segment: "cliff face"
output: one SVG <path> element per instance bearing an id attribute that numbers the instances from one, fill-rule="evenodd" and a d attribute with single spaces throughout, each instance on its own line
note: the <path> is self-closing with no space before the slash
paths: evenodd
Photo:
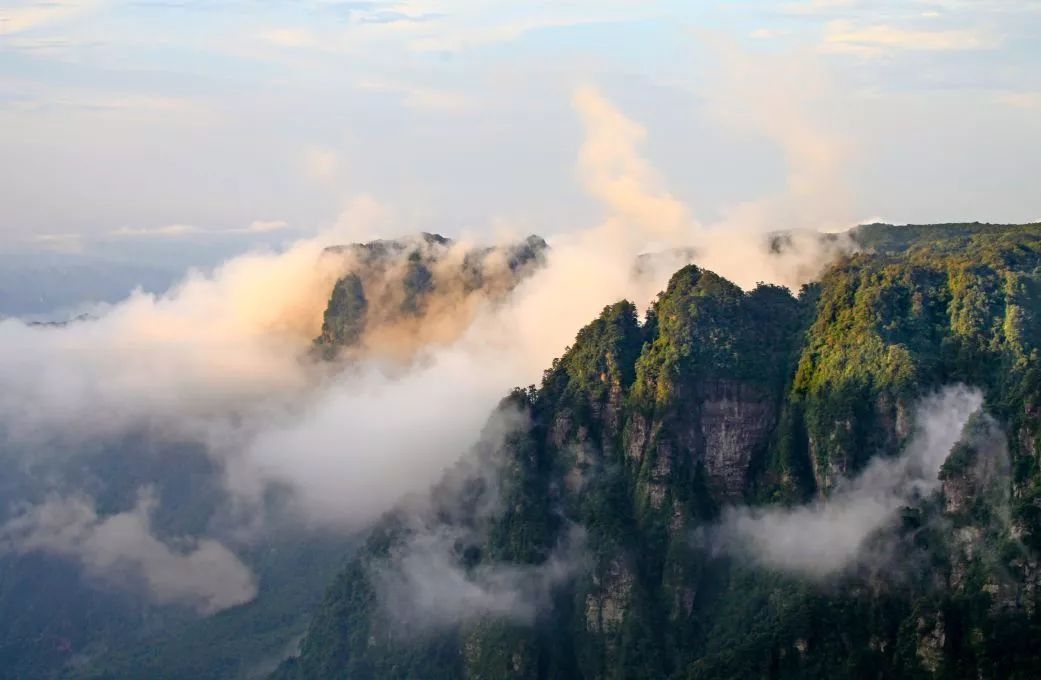
<path id="1" fill-rule="evenodd" d="M 285 677 L 657 678 L 782 677 L 1032 677 L 1041 672 L 1038 553 L 1041 531 L 1039 437 L 1041 310 L 1041 229 L 989 231 L 979 227 L 894 246 L 888 232 L 861 232 L 878 250 L 847 258 L 797 297 L 767 285 L 746 293 L 712 273 L 690 266 L 677 272 L 641 324 L 631 303 L 617 303 L 580 331 L 573 346 L 547 370 L 539 389 L 518 390 L 501 404 L 475 454 L 447 476 L 428 507 L 389 516 L 330 590 L 298 657 L 279 671 Z M 913 435 L 914 405 L 920 396 L 955 381 L 984 389 L 988 417 L 979 416 L 943 467 L 941 493 L 916 497 L 875 539 L 896 547 L 882 564 L 860 564 L 821 583 L 764 567 L 741 556 L 721 554 L 707 537 L 726 507 L 825 500 L 873 458 L 897 455 Z M 388 592 L 387 574 L 409 574 Z M 447 574 L 432 591 L 426 587 L 442 567 Z M 409 572 L 417 553 L 425 567 Z"/>
<path id="2" fill-rule="evenodd" d="M 762 452 L 776 423 L 776 399 L 766 390 L 740 382 L 723 381 L 710 385 L 701 407 L 700 425 L 703 444 L 703 458 L 710 487 L 718 492 L 724 500 L 739 500 L 747 489 L 750 466 L 755 454 Z"/>

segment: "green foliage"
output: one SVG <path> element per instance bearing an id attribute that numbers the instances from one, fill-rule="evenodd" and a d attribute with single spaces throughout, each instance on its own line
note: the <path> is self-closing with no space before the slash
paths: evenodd
<path id="1" fill-rule="evenodd" d="M 324 315 L 322 333 L 316 341 L 316 345 L 320 348 L 326 358 L 332 358 L 337 348 L 353 346 L 360 340 L 365 329 L 367 304 L 361 279 L 357 274 L 349 274 L 336 282 Z"/>
<path id="2" fill-rule="evenodd" d="M 784 381 L 793 337 L 799 325 L 798 303 L 786 289 L 762 284 L 749 293 L 713 273 L 689 264 L 675 274 L 651 311 L 650 346 L 641 354 L 636 367 L 637 379 L 634 397 L 647 403 L 666 404 L 675 394 L 677 383 L 693 380 L 731 379 L 773 385 Z"/>
<path id="3" fill-rule="evenodd" d="M 249 678 L 272 671 L 284 657 L 293 652 L 293 647 L 307 629 L 310 614 L 321 601 L 323 589 L 319 584 L 334 577 L 347 550 L 344 540 L 322 534 L 297 541 L 288 541 L 254 558 L 254 566 L 262 575 L 259 593 L 254 601 L 200 620 L 193 618 L 174 628 L 158 631 L 123 649 L 115 650 L 65 674 L 68 680 L 176 680 L 181 678 L 216 679 Z"/>
<path id="4" fill-rule="evenodd" d="M 583 407 L 590 403 L 603 402 L 614 384 L 626 389 L 634 380 L 634 363 L 641 350 L 643 335 L 637 321 L 637 313 L 634 306 L 626 300 L 604 308 L 599 318 L 579 331 L 574 344 L 545 372 L 539 398 L 541 403 L 550 403 L 554 406 Z"/>

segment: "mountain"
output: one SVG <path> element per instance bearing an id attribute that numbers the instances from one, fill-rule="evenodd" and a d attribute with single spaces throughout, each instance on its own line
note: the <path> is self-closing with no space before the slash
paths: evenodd
<path id="1" fill-rule="evenodd" d="M 716 274 L 691 265 L 678 271 L 642 319 L 633 304 L 619 300 L 579 332 L 572 346 L 546 370 L 540 385 L 514 391 L 498 405 L 478 445 L 428 496 L 387 515 L 329 587 L 296 656 L 277 669 L 276 678 L 721 678 L 776 677 L 1033 678 L 1040 674 L 1041 441 L 1041 226 L 969 225 L 908 226 L 866 225 L 851 234 L 861 250 L 842 259 L 797 294 L 766 284 L 746 292 Z"/>
<path id="2" fill-rule="evenodd" d="M 543 264 L 548 245 L 541 237 L 533 236 L 514 244 L 492 247 L 466 248 L 441 235 L 424 233 L 416 237 L 326 248 L 325 257 L 341 260 L 345 274 L 336 281 L 324 315 L 321 335 L 315 339 L 315 348 L 323 358 L 387 355 L 398 361 L 408 361 L 421 347 L 453 339 L 469 326 L 480 306 L 501 302 L 512 289 Z"/>

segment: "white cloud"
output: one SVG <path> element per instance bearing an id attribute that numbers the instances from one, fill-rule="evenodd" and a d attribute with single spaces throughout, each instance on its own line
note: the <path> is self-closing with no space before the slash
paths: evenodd
<path id="1" fill-rule="evenodd" d="M 482 563 L 473 569 L 466 569 L 460 562 L 457 547 L 469 538 L 463 533 L 442 527 L 412 537 L 407 543 L 394 549 L 387 560 L 373 565 L 372 576 L 383 611 L 404 634 L 426 629 L 454 625 L 481 618 L 494 618 L 528 624 L 533 622 L 538 612 L 550 605 L 552 591 L 573 576 L 586 560 L 584 532 L 574 527 L 545 562 L 538 564 Z"/>
<path id="2" fill-rule="evenodd" d="M 320 43 L 319 39 L 313 32 L 308 29 L 302 28 L 274 28 L 259 32 L 258 36 L 264 41 L 280 47 L 311 48 L 318 47 Z"/>
<path id="3" fill-rule="evenodd" d="M 290 225 L 285 220 L 256 220 L 246 227 L 240 230 L 230 230 L 234 233 L 250 233 L 252 234 L 267 233 L 288 229 Z"/>
<path id="4" fill-rule="evenodd" d="M 203 228 L 193 225 L 175 224 L 156 227 L 123 227 L 110 231 L 107 235 L 115 237 L 176 237 L 198 234 L 204 232 Z"/>
<path id="5" fill-rule="evenodd" d="M 705 228 L 706 266 L 747 288 L 762 280 L 796 287 L 815 277 L 848 242 L 821 243 L 810 231 L 834 232 L 847 229 L 855 224 L 847 172 L 853 146 L 849 137 L 830 114 L 845 96 L 819 61 L 801 53 L 764 55 L 746 51 L 733 42 L 717 40 L 712 44 L 723 66 L 702 90 L 708 112 L 721 124 L 745 134 L 760 135 L 778 148 L 786 165 L 785 181 L 780 190 L 723 207 L 722 217 Z M 769 257 L 754 246 L 766 231 L 792 230 L 791 251 L 783 258 Z M 744 240 L 744 248 L 734 245 Z"/>
<path id="6" fill-rule="evenodd" d="M 732 508 L 725 513 L 715 538 L 722 548 L 745 553 L 766 566 L 820 578 L 840 572 L 864 557 L 865 544 L 875 533 L 890 523 L 900 509 L 930 495 L 940 488 L 939 472 L 950 451 L 961 438 L 968 419 L 981 408 L 984 399 L 978 390 L 958 386 L 948 388 L 922 401 L 918 406 L 915 434 L 902 454 L 896 458 L 875 457 L 857 477 L 840 483 L 827 498 L 807 506 L 792 508 Z"/>
<path id="7" fill-rule="evenodd" d="M 657 234 L 661 242 L 676 245 L 688 239 L 695 224 L 686 206 L 668 191 L 661 176 L 639 153 L 639 148 L 646 136 L 646 130 L 616 109 L 593 88 L 585 87 L 578 90 L 573 98 L 573 103 L 586 128 L 586 139 L 580 151 L 579 176 L 587 190 L 609 209 L 612 220 L 620 221 L 623 233 Z"/>
<path id="8" fill-rule="evenodd" d="M 157 227 L 123 227 L 107 232 L 108 236 L 116 238 L 174 238 L 196 236 L 241 234 L 241 235 L 270 233 L 289 229 L 290 225 L 284 220 L 256 220 L 244 227 L 236 227 L 221 229 L 209 229 L 194 225 L 180 224 L 165 225 Z"/>
<path id="9" fill-rule="evenodd" d="M 341 21 L 332 26 L 319 29 L 276 26 L 260 32 L 255 36 L 268 45 L 328 52 L 355 53 L 392 45 L 416 52 L 454 53 L 487 46 L 512 42 L 533 31 L 608 22 L 630 22 L 665 14 L 660 3 L 625 0 L 577 0 L 564 4 L 494 3 L 470 0 L 411 0 L 370 7 L 349 7 Z"/>
<path id="10" fill-rule="evenodd" d="M 124 120 L 140 120 L 152 123 L 160 122 L 172 117 L 185 122 L 208 125 L 216 123 L 221 119 L 219 112 L 202 99 L 174 96 L 162 96 L 115 91 L 78 85 L 53 86 L 28 79 L 17 81 L 19 97 L 6 107 L 23 111 L 35 116 L 49 115 L 66 124 L 70 112 L 86 116 L 109 117 Z"/>
<path id="11" fill-rule="evenodd" d="M 78 252 L 83 250 L 84 244 L 84 239 L 82 235 L 77 233 L 58 233 L 54 234 L 39 234 L 32 237 L 31 240 L 34 244 L 41 246 L 46 249 L 63 252 Z"/>
<path id="12" fill-rule="evenodd" d="M 355 84 L 359 89 L 380 92 L 392 93 L 401 95 L 403 103 L 410 108 L 420 110 L 439 111 L 448 112 L 461 110 L 468 107 L 472 104 L 471 97 L 461 92 L 439 89 L 398 81 L 368 78 L 359 81 Z"/>
<path id="13" fill-rule="evenodd" d="M 858 25 L 849 21 L 841 20 L 827 23 L 824 40 L 824 49 L 832 51 L 854 53 L 869 56 L 880 54 L 888 50 L 919 51 L 967 51 L 995 48 L 999 43 L 997 39 L 978 30 L 962 29 L 940 30 L 922 30 L 905 28 L 888 24 Z"/>
<path id="14" fill-rule="evenodd" d="M 108 4 L 102 0 L 32 0 L 21 2 L 16 1 L 9 7 L 0 7 L 0 35 L 9 35 L 35 29 L 47 25 L 79 16 Z"/>
<path id="15" fill-rule="evenodd" d="M 178 547 L 165 543 L 152 534 L 150 519 L 157 500 L 144 490 L 133 510 L 106 516 L 99 516 L 92 501 L 82 497 L 54 499 L 28 509 L 0 527 L 0 552 L 28 553 L 39 552 L 77 559 L 89 575 L 116 587 L 143 587 L 150 599 L 160 604 L 185 604 L 207 614 L 250 601 L 256 594 L 256 582 L 250 570 L 225 546 L 213 539 L 182 539 Z"/>
<path id="16" fill-rule="evenodd" d="M 304 151 L 302 160 L 305 173 L 313 180 L 319 182 L 325 182 L 334 178 L 340 165 L 339 155 L 331 149 L 317 146 L 312 146 Z"/>

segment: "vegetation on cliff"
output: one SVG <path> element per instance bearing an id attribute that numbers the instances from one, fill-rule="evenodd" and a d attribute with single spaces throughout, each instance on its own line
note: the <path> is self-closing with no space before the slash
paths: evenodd
<path id="1" fill-rule="evenodd" d="M 279 670 L 280 677 L 690 678 L 762 677 L 1034 677 L 1041 671 L 1041 612 L 1037 609 L 1041 473 L 1037 354 L 1041 339 L 1041 226 L 946 225 L 903 229 L 871 224 L 854 233 L 864 250 L 837 262 L 820 281 L 793 295 L 771 285 L 745 292 L 716 275 L 691 265 L 677 272 L 641 323 L 630 302 L 615 303 L 578 334 L 575 343 L 546 372 L 540 386 L 517 391 L 499 407 L 516 423 L 507 435 L 478 447 L 477 462 L 464 463 L 435 494 L 435 511 L 402 510 L 375 529 L 367 546 L 332 585 L 298 656 Z M 797 503 L 826 496 L 875 456 L 896 456 L 912 436 L 914 400 L 940 386 L 957 382 L 979 386 L 1012 462 L 1008 472 L 992 465 L 983 478 L 980 446 L 960 445 L 942 472 L 943 493 L 918 499 L 884 530 L 900 553 L 883 568 L 861 565 L 818 583 L 718 552 L 704 539 L 725 506 Z M 395 569 L 420 537 L 454 537 L 443 545 L 452 572 L 463 585 L 522 567 L 559 575 L 561 549 L 581 536 L 580 556 L 570 555 L 564 576 L 552 579 L 530 617 L 506 610 L 468 607 L 466 613 L 425 625 L 404 624 L 380 589 L 384 570 Z M 987 501 L 958 503 L 951 499 L 979 496 Z"/>

